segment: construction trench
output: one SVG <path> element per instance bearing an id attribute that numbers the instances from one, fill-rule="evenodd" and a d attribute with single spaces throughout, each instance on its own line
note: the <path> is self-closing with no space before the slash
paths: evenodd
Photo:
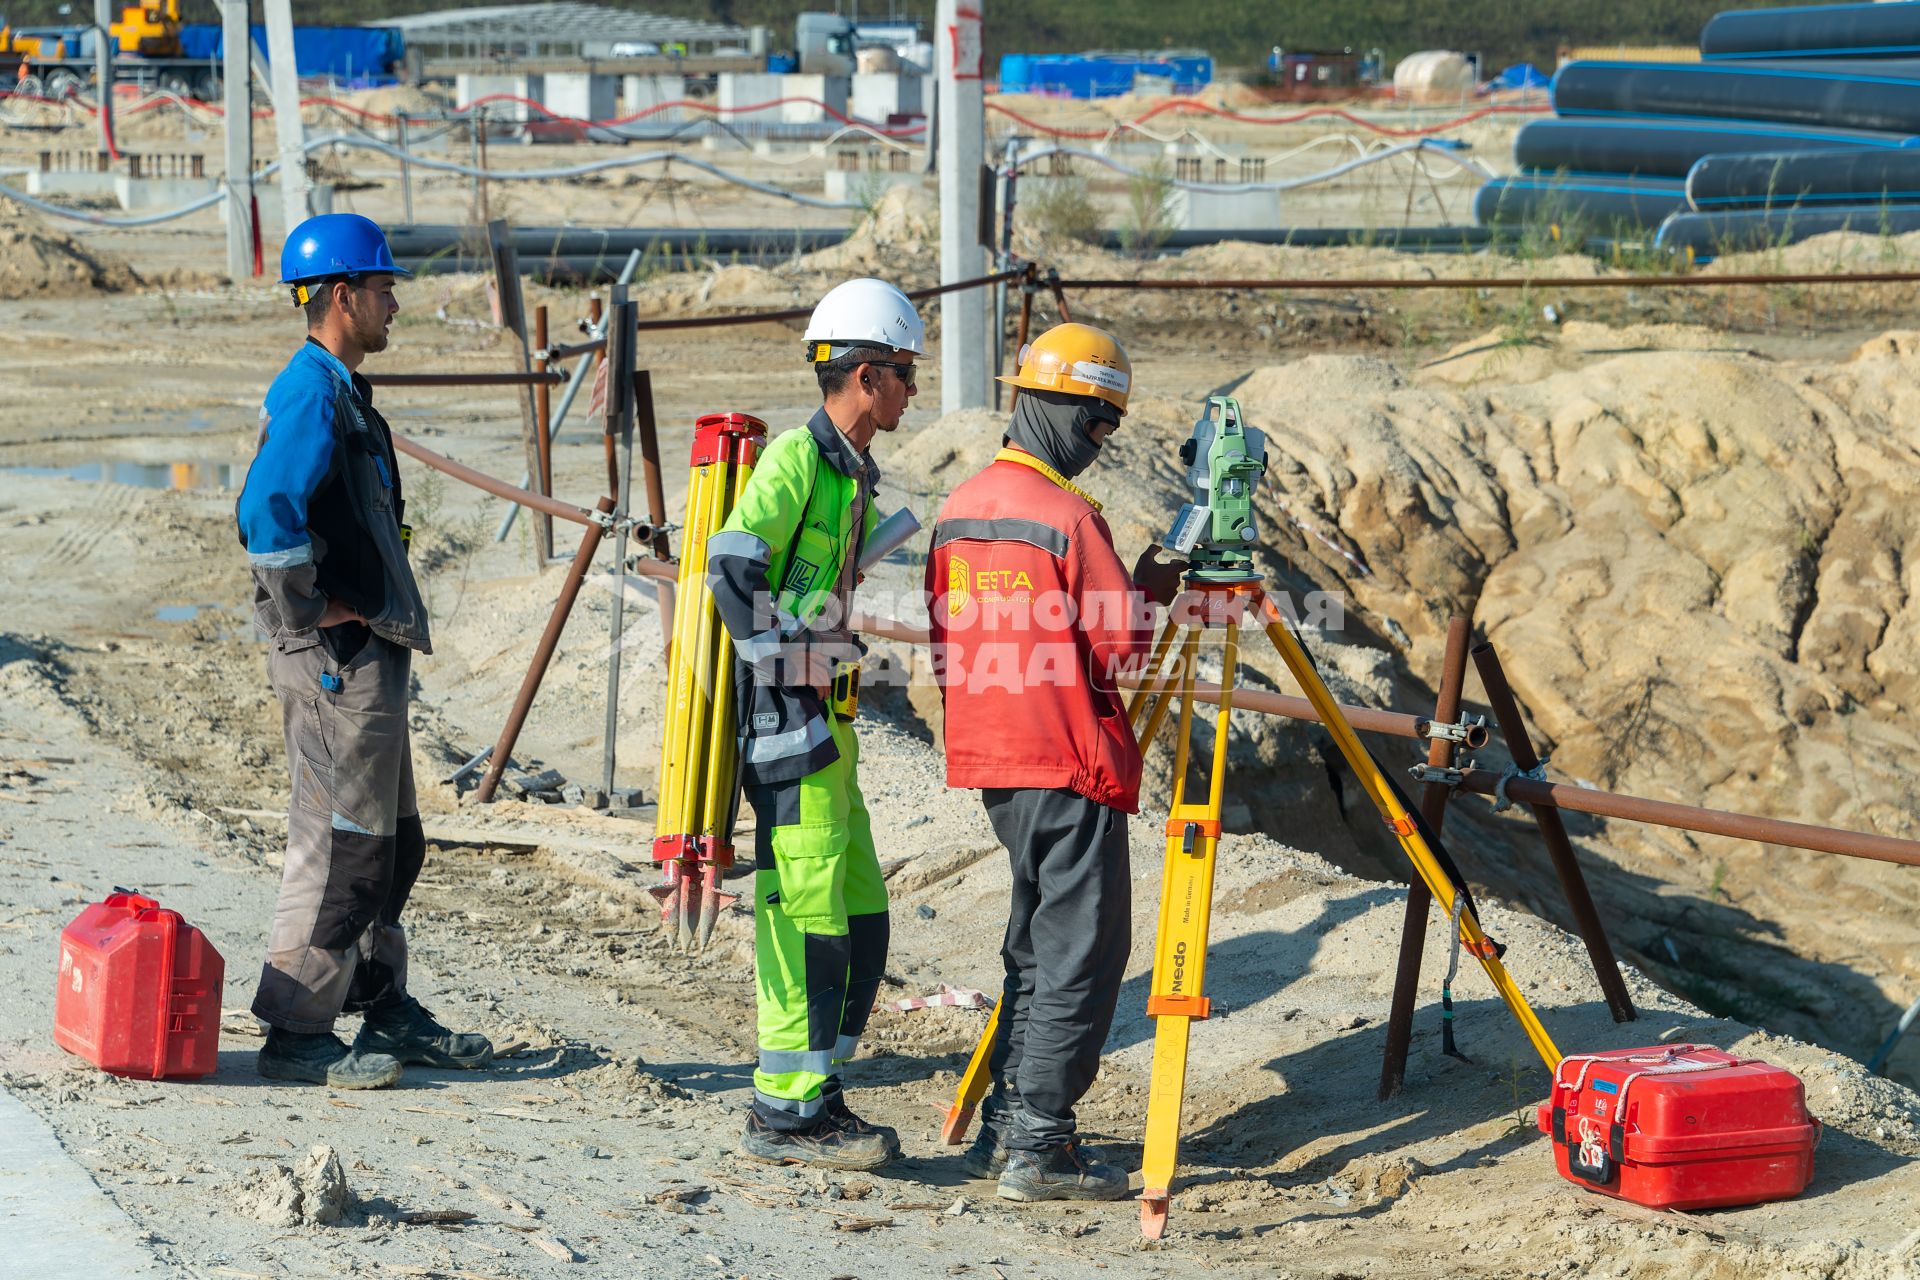
<path id="1" fill-rule="evenodd" d="M 750 921 L 729 910 L 697 962 L 659 933 L 650 857 L 663 605 L 651 585 L 677 551 L 690 425 L 698 414 L 739 409 L 785 428 L 805 409 L 790 320 L 715 325 L 726 311 L 804 312 L 811 282 L 736 273 L 746 304 L 709 303 L 686 332 L 663 300 L 643 299 L 630 352 L 608 352 L 614 434 L 583 387 L 556 441 L 539 444 L 576 363 L 583 294 L 529 289 L 526 340 L 491 324 L 484 278 L 429 286 L 376 372 L 431 533 L 418 552 L 444 645 L 420 666 L 415 722 L 433 846 L 413 928 L 424 998 L 519 1047 L 489 1079 L 423 1073 L 400 1093 L 352 1098 L 256 1084 L 246 1003 L 279 855 L 284 778 L 225 494 L 46 476 L 103 450 L 146 464 L 231 461 L 261 374 L 288 346 L 277 296 L 126 296 L 78 310 L 24 303 L 4 354 L 26 412 L 5 429 L 0 481 L 16 615 L 2 641 L 0 983 L 19 993 L 0 1022 L 0 1070 L 169 1264 L 189 1273 L 562 1275 L 582 1263 L 679 1275 L 1008 1275 L 1343 1274 L 1897 1275 L 1912 1230 L 1913 1046 L 1880 1079 L 1861 1068 L 1912 996 L 1910 861 L 1898 672 L 1848 655 L 1903 628 L 1903 596 L 1860 623 L 1875 545 L 1901 546 L 1899 408 L 1916 346 L 1846 308 L 1898 284 L 1633 285 L 1671 310 L 1574 321 L 1524 340 L 1479 328 L 1416 360 L 1384 340 L 1363 354 L 1323 354 L 1359 309 L 1404 305 L 1336 290 L 1325 331 L 1284 352 L 1221 314 L 1271 307 L 1287 268 L 1197 273 L 1232 286 L 1185 309 L 1072 284 L 1121 274 L 1060 264 L 1072 314 L 1140 332 L 1142 407 L 1093 475 L 1123 547 L 1159 533 L 1181 489 L 1168 454 L 1203 396 L 1229 382 L 1280 449 L 1261 508 L 1263 572 L 1290 596 L 1343 592 L 1347 627 L 1307 641 L 1382 763 L 1441 771 L 1445 829 L 1517 980 L 1562 1048 L 1692 1041 L 1728 1045 L 1799 1071 L 1826 1132 L 1805 1198 L 1684 1218 L 1606 1206 L 1555 1179 L 1531 1119 L 1546 1073 L 1477 975 L 1456 982 L 1461 1063 L 1440 1055 L 1436 1003 L 1447 922 L 1428 915 L 1402 1080 L 1385 1081 L 1408 896 L 1398 853 L 1277 666 L 1250 658 L 1237 707 L 1208 986 L 1221 1011 L 1198 1032 L 1168 1240 L 1142 1247 L 1131 1206 L 1012 1208 L 963 1176 L 936 1133 L 996 982 L 1006 872 L 971 797 L 942 789 L 936 700 L 925 685 L 878 686 L 865 701 L 863 773 L 884 827 L 897 956 L 855 1084 L 908 1139 L 908 1160 L 880 1175 L 820 1175 L 754 1166 L 731 1155 L 751 1053 Z M 109 1079 L 59 1054 L 40 1025 L 50 941 L 65 918 L 115 883 L 147 887 L 209 929 L 230 961 L 220 1073 L 190 1088 Z M 1134 836 L 1137 944 L 1107 1061 L 1084 1116 L 1094 1141 L 1136 1168 L 1148 1078 L 1145 980 L 1170 754 L 1160 747 Z M 992 455 L 1002 417 L 916 410 L 880 455 L 885 497 L 931 517 L 941 493 Z M 867 583 L 876 651 L 913 671 L 918 564 L 909 548 Z M 303 1218 L 275 1174 L 319 1141 L 333 1147 L 357 1206 L 341 1223 Z M 1738 338 L 1678 318 L 1800 305 L 1833 335 L 1797 352 L 1762 325 Z M 64 417 L 39 365 L 50 350 L 101 375 L 97 400 Z M 1788 549 L 1768 573 L 1688 520 L 1736 510 L 1755 549 Z M 1618 966 L 1604 991 L 1565 863 L 1579 869 Z M 196 339 L 185 365 L 122 354 L 165 350 L 170 306 Z M 538 493 L 502 542 L 499 492 L 526 473 Z M 1508 778 L 1508 757 L 1525 767 L 1500 672 L 1547 777 Z M 640 808 L 544 803 L 568 789 L 639 792 Z M 608 656 L 618 617 L 622 659 L 607 787 Z M 1710 697 L 1709 682 L 1774 684 L 1776 706 Z M 198 441 L 181 405 L 205 403 L 227 439 Z M 1731 393 L 1776 415 L 1747 425 L 1718 417 Z M 1637 555 L 1684 588 L 1642 597 Z M 1779 672 L 1819 660 L 1836 693 Z M 1776 477 L 1788 456 L 1806 456 L 1806 491 Z M 1526 299 L 1579 297 L 1572 282 L 1534 283 Z M 1845 437 L 1829 464 L 1806 420 Z M 1678 544 L 1719 566 L 1698 583 Z M 630 558 L 633 581 L 611 591 L 614 555 Z M 653 410 L 657 490 L 641 425 Z"/>

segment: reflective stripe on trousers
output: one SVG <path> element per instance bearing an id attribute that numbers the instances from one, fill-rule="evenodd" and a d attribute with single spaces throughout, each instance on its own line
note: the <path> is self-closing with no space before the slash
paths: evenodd
<path id="1" fill-rule="evenodd" d="M 755 1108 L 764 1123 L 776 1128 L 804 1128 L 819 1117 L 823 1085 L 854 1052 L 875 1000 L 886 959 L 888 938 L 887 896 L 857 775 L 858 748 L 851 724 L 829 717 L 839 759 L 793 783 L 747 789 L 757 817 L 755 889 L 757 1023 L 759 1059 L 755 1073 Z"/>

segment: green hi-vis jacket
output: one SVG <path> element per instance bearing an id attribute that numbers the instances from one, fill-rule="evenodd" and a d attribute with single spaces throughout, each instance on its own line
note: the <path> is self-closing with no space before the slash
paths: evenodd
<path id="1" fill-rule="evenodd" d="M 856 644 L 848 627 L 858 550 L 878 520 L 871 499 L 880 474 L 869 453 L 855 449 L 821 409 L 802 430 L 784 432 L 765 448 L 735 509 L 708 543 L 708 583 L 737 655 L 743 779 L 748 785 L 771 785 L 804 777 L 838 758 L 821 697 L 811 686 L 784 684 L 783 663 L 804 646 L 832 646 L 837 657 L 854 657 Z"/>

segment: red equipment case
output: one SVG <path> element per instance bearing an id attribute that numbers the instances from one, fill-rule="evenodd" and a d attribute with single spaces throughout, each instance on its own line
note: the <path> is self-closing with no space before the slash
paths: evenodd
<path id="1" fill-rule="evenodd" d="M 149 1079 L 204 1076 L 215 1071 L 224 965 L 222 957 L 201 932 L 151 898 L 118 889 L 101 902 L 88 906 L 62 931 L 56 996 L 54 1037 L 58 1045 L 112 1074 Z"/>
<path id="2" fill-rule="evenodd" d="M 1705 1046 L 1655 1046 L 1568 1057 L 1557 1067 L 1550 1099 L 1538 1108 L 1537 1126 L 1551 1135 L 1559 1174 L 1581 1187 L 1653 1208 L 1690 1209 L 1758 1203 L 1798 1195 L 1811 1180 L 1820 1124 L 1806 1112 L 1803 1083 L 1788 1070 Z"/>

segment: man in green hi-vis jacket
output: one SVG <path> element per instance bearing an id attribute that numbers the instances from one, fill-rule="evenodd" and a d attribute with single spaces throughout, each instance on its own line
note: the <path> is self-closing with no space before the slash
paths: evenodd
<path id="1" fill-rule="evenodd" d="M 729 519 L 708 542 L 708 582 L 736 653 L 743 789 L 757 816 L 755 894 L 758 1049 L 754 1102 L 741 1144 L 745 1154 L 769 1161 L 858 1169 L 876 1168 L 899 1154 L 897 1133 L 855 1117 L 845 1101 L 840 1071 L 853 1053 L 876 998 L 888 950 L 887 896 L 857 775 L 858 752 L 850 700 L 833 697 L 837 675 L 844 691 L 860 647 L 847 626 L 861 545 L 877 523 L 872 497 L 879 474 L 867 450 L 876 432 L 895 430 L 916 390 L 914 358 L 924 355 L 924 326 L 903 292 L 877 279 L 858 279 L 830 290 L 814 311 L 804 339 L 825 402 L 803 428 L 779 435 L 766 447 Z"/>

